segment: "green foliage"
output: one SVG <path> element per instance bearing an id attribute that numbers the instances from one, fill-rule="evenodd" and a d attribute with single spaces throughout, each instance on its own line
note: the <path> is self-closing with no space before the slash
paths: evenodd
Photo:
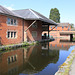
<path id="1" fill-rule="evenodd" d="M 70 26 L 71 24 L 71 28 L 74 28 L 74 24 L 71 23 Z"/>
<path id="2" fill-rule="evenodd" d="M 30 44 L 28 42 L 24 42 L 23 45 L 24 46 L 28 46 Z"/>
<path id="3" fill-rule="evenodd" d="M 50 11 L 49 19 L 51 19 L 57 23 L 60 23 L 60 14 L 58 9 L 56 8 L 53 9 L 53 7 Z"/>
<path id="4" fill-rule="evenodd" d="M 34 45 L 34 42 L 33 42 L 29 45 Z"/>
<path id="5" fill-rule="evenodd" d="M 36 41 L 36 45 L 39 45 L 39 41 Z"/>
<path id="6" fill-rule="evenodd" d="M 11 50 L 13 48 L 7 47 L 6 46 L 5 50 Z"/>

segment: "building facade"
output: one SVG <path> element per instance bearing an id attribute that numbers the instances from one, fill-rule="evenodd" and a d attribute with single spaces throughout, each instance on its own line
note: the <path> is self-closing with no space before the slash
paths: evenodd
<path id="1" fill-rule="evenodd" d="M 50 36 L 54 37 L 55 38 L 61 37 L 60 38 L 62 39 L 67 38 L 64 40 L 68 39 L 69 40 L 70 39 L 70 35 L 66 34 L 68 35 L 61 34 L 61 32 L 71 31 L 71 25 L 68 23 L 58 23 L 58 26 L 54 27 L 55 26 L 50 26 L 49 28 L 50 32 Z M 51 32 L 51 30 L 52 30 L 52 31 Z"/>
<path id="2" fill-rule="evenodd" d="M 42 39 L 42 25 L 44 24 L 49 25 L 50 24 L 57 25 L 55 22 L 50 20 L 44 16 L 37 12 L 31 9 L 17 10 L 11 11 L 4 7 L 0 5 L 0 45 L 15 44 L 21 43 L 27 41 L 38 41 Z"/>
<path id="3" fill-rule="evenodd" d="M 53 30 L 53 31 L 71 31 L 71 25 L 69 23 L 57 23 L 58 24 L 58 26 L 56 26 L 56 27 L 55 26 L 52 26 L 50 25 L 49 30 Z M 54 27 L 55 27 L 55 28 Z"/>
<path id="4" fill-rule="evenodd" d="M 70 34 L 67 33 L 71 32 L 71 25 L 68 23 L 58 23 L 57 22 L 58 26 L 54 26 L 50 25 L 49 27 L 49 33 L 50 37 L 57 38 L 59 38 L 63 40 L 70 40 Z M 45 30 L 42 34 L 45 35 L 43 34 L 48 34 L 47 30 L 46 32 Z M 64 34 L 63 35 L 63 33 L 64 33 Z"/>

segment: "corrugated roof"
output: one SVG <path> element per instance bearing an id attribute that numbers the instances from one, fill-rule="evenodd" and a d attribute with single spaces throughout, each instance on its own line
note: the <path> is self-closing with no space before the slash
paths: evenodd
<path id="1" fill-rule="evenodd" d="M 31 9 L 25 9 L 21 10 L 14 10 L 14 12 L 18 13 L 20 15 L 26 20 L 40 20 L 48 23 L 51 24 L 57 25 L 56 22 L 52 21 L 54 20 L 49 19 L 41 14 Z"/>
<path id="2" fill-rule="evenodd" d="M 20 15 L 10 10 L 9 10 L 6 8 L 0 5 L 0 14 L 3 14 L 13 16 L 22 18 Z"/>

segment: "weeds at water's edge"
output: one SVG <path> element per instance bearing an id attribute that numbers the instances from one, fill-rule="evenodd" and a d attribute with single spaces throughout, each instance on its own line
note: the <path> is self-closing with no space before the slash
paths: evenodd
<path id="1" fill-rule="evenodd" d="M 27 46 L 36 45 L 40 44 L 39 43 L 38 40 L 37 42 L 33 42 L 29 43 L 28 42 L 24 42 L 20 44 L 16 44 L 8 45 L 1 47 L 0 46 L 0 51 L 9 50 L 18 48 L 22 47 L 26 47 L 27 49 Z"/>
<path id="2" fill-rule="evenodd" d="M 75 59 L 75 55 L 74 53 L 71 59 L 70 58 L 71 56 L 70 55 L 66 58 L 71 60 L 67 62 L 69 63 L 65 64 L 67 63 L 63 63 L 60 67 L 60 69 L 64 69 L 64 72 L 60 72 L 60 71 L 55 74 L 56 75 L 69 75 L 70 68 L 72 64 L 74 57 Z M 73 51 L 71 52 L 72 54 L 75 50 L 71 50 Z M 65 66 L 66 66 L 66 67 L 65 68 Z"/>

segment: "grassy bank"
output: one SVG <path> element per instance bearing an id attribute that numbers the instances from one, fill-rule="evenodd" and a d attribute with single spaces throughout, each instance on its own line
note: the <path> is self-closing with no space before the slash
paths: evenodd
<path id="1" fill-rule="evenodd" d="M 36 45 L 40 43 L 37 41 L 35 42 L 29 42 L 31 43 L 27 42 L 24 42 L 20 44 L 14 44 L 2 46 L 0 46 L 0 51 L 7 50 L 16 49 L 17 48 L 29 46 L 34 45 Z"/>

